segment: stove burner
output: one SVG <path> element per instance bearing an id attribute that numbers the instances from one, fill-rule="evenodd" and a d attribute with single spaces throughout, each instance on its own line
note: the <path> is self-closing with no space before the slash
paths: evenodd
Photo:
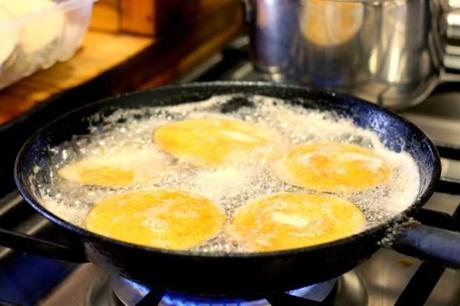
<path id="1" fill-rule="evenodd" d="M 200 306 L 204 305 L 209 306 L 236 306 L 264 306 L 268 305 L 267 300 L 263 299 L 251 300 L 228 298 L 219 299 L 203 297 L 197 297 L 176 293 L 166 293 L 161 300 L 160 306 Z M 144 286 L 130 280 L 119 277 L 111 277 L 110 284 L 117 298 L 126 306 L 133 306 L 140 302 L 147 294 L 150 290 Z M 300 297 L 319 302 L 323 301 L 332 291 L 336 283 L 336 279 L 335 279 L 306 287 L 289 291 L 288 294 Z"/>
<path id="2" fill-rule="evenodd" d="M 306 305 L 309 305 L 307 301 L 321 302 L 325 300 L 329 301 L 335 306 L 368 305 L 368 299 L 364 284 L 357 272 L 351 271 L 339 278 L 302 288 L 289 291 L 288 294 L 293 296 L 300 297 L 306 300 Z M 119 277 L 112 276 L 95 280 L 91 286 L 87 299 L 87 306 L 134 306 L 140 302 L 149 292 L 148 288 L 135 282 Z M 270 306 L 271 304 L 265 299 L 252 300 L 236 299 L 229 298 L 225 299 L 215 299 L 199 297 L 194 297 L 176 293 L 166 293 L 162 299 L 158 306 L 211 306 L 215 305 L 222 306 Z"/>

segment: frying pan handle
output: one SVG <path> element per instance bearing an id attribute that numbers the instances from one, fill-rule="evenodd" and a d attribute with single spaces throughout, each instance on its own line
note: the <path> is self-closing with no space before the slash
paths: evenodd
<path id="1" fill-rule="evenodd" d="M 460 269 L 460 233 L 429 226 L 418 224 L 414 224 L 402 230 L 394 242 L 392 248 L 401 253 L 411 256 L 417 257 L 423 260 L 429 260 L 451 268 Z"/>
<path id="2" fill-rule="evenodd" d="M 24 234 L 10 231 L 0 228 L 0 245 L 20 251 L 24 252 L 56 259 L 59 259 L 71 262 L 80 263 L 86 262 L 88 261 L 82 247 L 60 244 L 37 238 Z"/>

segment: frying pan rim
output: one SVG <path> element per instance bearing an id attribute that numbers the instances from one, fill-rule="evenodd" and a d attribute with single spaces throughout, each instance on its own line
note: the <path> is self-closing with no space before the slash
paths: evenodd
<path id="1" fill-rule="evenodd" d="M 69 231 L 92 241 L 96 241 L 149 252 L 159 253 L 165 255 L 192 258 L 197 257 L 205 259 L 234 258 L 266 258 L 308 252 L 320 252 L 325 249 L 336 248 L 361 238 L 370 236 L 392 227 L 394 223 L 407 217 L 412 211 L 421 207 L 433 193 L 441 172 L 441 165 L 439 155 L 435 146 L 425 133 L 408 120 L 380 106 L 353 96 L 339 92 L 316 89 L 298 85 L 274 83 L 259 81 L 214 81 L 212 82 L 198 82 L 182 84 L 173 84 L 145 90 L 139 90 L 112 96 L 89 103 L 61 115 L 41 127 L 28 138 L 17 154 L 14 167 L 14 180 L 21 196 L 38 212 L 47 219 Z M 186 250 L 171 250 L 141 245 L 115 239 L 98 234 L 71 223 L 54 214 L 44 206 L 40 202 L 30 191 L 26 186 L 24 174 L 20 169 L 27 152 L 29 152 L 33 142 L 42 134 L 53 129 L 53 126 L 65 120 L 65 118 L 88 108 L 93 108 L 114 101 L 119 101 L 121 98 L 161 91 L 207 87 L 223 87 L 221 86 L 236 87 L 268 87 L 286 90 L 293 89 L 313 93 L 322 93 L 335 98 L 346 98 L 401 121 L 405 125 L 424 138 L 429 148 L 429 152 L 433 157 L 434 163 L 430 181 L 426 187 L 407 208 L 381 224 L 344 238 L 312 246 L 264 252 L 257 252 L 203 253 Z"/>

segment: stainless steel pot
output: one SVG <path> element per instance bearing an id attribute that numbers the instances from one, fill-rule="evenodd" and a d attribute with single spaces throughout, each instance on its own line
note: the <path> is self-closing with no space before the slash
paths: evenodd
<path id="1" fill-rule="evenodd" d="M 448 60 L 457 57 L 460 49 L 454 47 L 448 48 L 448 38 L 459 38 L 460 12 L 460 0 L 272 0 L 244 0 L 247 8 L 247 18 L 250 25 L 251 48 L 254 66 L 266 79 L 281 81 L 293 81 L 315 87 L 337 89 L 394 109 L 401 109 L 420 102 L 427 97 L 436 85 L 444 79 L 444 61 L 448 50 L 452 51 Z"/>

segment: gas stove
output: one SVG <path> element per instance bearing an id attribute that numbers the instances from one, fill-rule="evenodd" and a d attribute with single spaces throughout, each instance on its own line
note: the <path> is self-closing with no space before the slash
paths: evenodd
<path id="1" fill-rule="evenodd" d="M 155 290 L 129 280 L 111 275 L 91 264 L 79 265 L 20 253 L 0 247 L 0 305 L 85 306 L 153 305 L 170 306 L 214 305 L 265 306 L 328 305 L 340 306 L 357 305 L 378 306 L 401 305 L 455 306 L 460 305 L 460 271 L 446 268 L 431 262 L 425 262 L 382 248 L 367 261 L 353 270 L 335 279 L 311 286 L 269 296 L 250 299 L 211 299 L 207 297 L 188 296 L 175 293 L 159 294 Z M 436 143 L 442 157 L 443 178 L 432 197 L 415 217 L 425 224 L 460 231 L 460 82 L 438 87 L 431 97 L 419 105 L 400 114 L 416 124 Z M 243 38 L 236 41 L 178 82 L 226 80 L 258 80 L 258 75 L 253 71 L 247 51 L 247 40 Z M 65 239 L 50 223 L 38 215 L 22 199 L 15 190 L 0 199 L 0 224 L 2 228 L 11 229 L 35 236 L 61 241 Z"/>

